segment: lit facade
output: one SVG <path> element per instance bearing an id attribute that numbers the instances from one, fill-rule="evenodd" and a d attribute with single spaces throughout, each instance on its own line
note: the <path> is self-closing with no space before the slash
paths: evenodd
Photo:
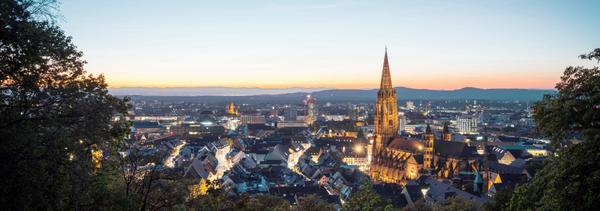
<path id="1" fill-rule="evenodd" d="M 237 107 L 233 104 L 235 103 L 231 102 L 230 103 L 226 105 L 226 112 L 227 114 L 236 116 L 240 114 L 239 113 Z"/>
<path id="2" fill-rule="evenodd" d="M 305 122 L 310 125 L 315 122 L 318 115 L 318 112 L 316 103 L 316 99 L 310 95 L 308 95 L 306 100 L 305 101 L 307 112 L 306 119 L 305 117 Z"/>
<path id="3" fill-rule="evenodd" d="M 477 133 L 478 121 L 477 117 L 468 115 L 462 115 L 457 117 L 457 126 L 459 133 L 464 134 L 473 134 Z"/>
<path id="4" fill-rule="evenodd" d="M 463 143 L 452 141 L 452 134 L 449 130 L 446 123 L 442 132 L 441 140 L 436 141 L 433 132 L 428 124 L 426 130 L 423 140 L 413 139 L 398 136 L 399 119 L 397 109 L 396 93 L 391 83 L 391 78 L 388 60 L 386 51 L 384 59 L 384 63 L 380 89 L 378 92 L 375 109 L 373 136 L 372 156 L 369 156 L 370 160 L 369 174 L 373 180 L 381 182 L 403 184 L 408 180 L 418 178 L 422 172 L 429 172 L 436 175 L 441 178 L 451 178 L 458 175 L 462 171 L 478 171 L 476 149 Z"/>

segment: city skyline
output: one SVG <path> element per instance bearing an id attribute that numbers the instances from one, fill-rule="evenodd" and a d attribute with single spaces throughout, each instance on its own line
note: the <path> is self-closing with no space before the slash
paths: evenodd
<path id="1" fill-rule="evenodd" d="M 600 18 L 593 10 L 600 3 L 591 1 L 578 1 L 575 5 L 557 1 L 519 1 L 485 2 L 466 1 L 457 3 L 435 2 L 424 3 L 404 2 L 375 3 L 346 1 L 293 3 L 289 2 L 249 2 L 225 3 L 184 1 L 179 3 L 98 1 L 93 2 L 65 1 L 60 4 L 61 19 L 59 23 L 82 52 L 88 63 L 85 68 L 92 74 L 104 74 L 111 88 L 128 87 L 188 87 L 335 88 L 372 89 L 377 87 L 379 81 L 375 74 L 381 67 L 381 57 L 384 46 L 388 46 L 392 75 L 398 76 L 392 83 L 403 87 L 450 90 L 464 87 L 552 89 L 566 66 L 575 64 L 589 66 L 594 62 L 581 61 L 575 56 L 589 51 L 589 46 L 598 46 L 600 42 L 593 35 L 600 32 L 600 28 L 593 20 Z"/>

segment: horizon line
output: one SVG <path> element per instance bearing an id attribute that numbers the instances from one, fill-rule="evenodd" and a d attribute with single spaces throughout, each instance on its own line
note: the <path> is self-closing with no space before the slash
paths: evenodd
<path id="1" fill-rule="evenodd" d="M 258 87 L 250 86 L 246 87 L 242 86 L 239 87 L 235 86 L 168 86 L 164 87 L 156 86 L 157 87 L 149 86 L 128 86 L 110 87 L 109 85 L 108 89 L 253 89 L 274 90 L 297 89 L 324 90 L 371 90 L 380 88 L 378 87 L 350 88 L 340 87 L 296 87 L 298 86 L 290 87 Z M 471 88 L 476 89 L 488 90 L 497 89 L 512 89 L 535 90 L 557 90 L 553 87 L 551 88 L 529 87 L 526 88 L 522 87 L 490 87 L 486 88 L 471 86 L 465 86 L 458 88 L 437 89 L 425 88 L 419 88 L 404 86 L 392 86 L 395 88 L 403 88 L 421 90 L 430 90 L 451 91 Z"/>

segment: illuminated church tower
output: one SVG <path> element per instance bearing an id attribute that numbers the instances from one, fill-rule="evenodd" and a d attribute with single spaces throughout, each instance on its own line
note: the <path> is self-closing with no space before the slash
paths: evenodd
<path id="1" fill-rule="evenodd" d="M 445 122 L 443 127 L 442 136 L 442 140 L 445 141 L 452 141 L 452 134 L 449 129 L 448 127 L 448 123 L 446 122 Z"/>
<path id="2" fill-rule="evenodd" d="M 310 95 L 307 95 L 305 102 L 307 110 L 307 113 L 305 121 L 308 125 L 312 125 L 315 122 L 318 115 L 318 113 L 316 105 L 316 99 Z"/>
<path id="3" fill-rule="evenodd" d="M 227 104 L 226 107 L 226 112 L 227 114 L 237 116 L 239 114 L 238 111 L 233 102 L 230 102 L 230 104 Z"/>
<path id="4" fill-rule="evenodd" d="M 387 48 L 386 48 L 382 73 L 380 88 L 377 94 L 377 98 L 375 106 L 374 123 L 374 133 L 375 137 L 373 153 L 376 154 L 382 151 L 388 143 L 389 139 L 396 136 L 399 123 L 398 117 L 396 92 L 391 83 L 391 77 L 387 54 Z"/>
<path id="5" fill-rule="evenodd" d="M 435 140 L 434 135 L 429 124 L 427 124 L 426 130 L 424 136 L 424 144 L 423 163 L 423 167 L 426 169 L 431 169 L 433 166 L 433 156 L 434 144 Z"/>

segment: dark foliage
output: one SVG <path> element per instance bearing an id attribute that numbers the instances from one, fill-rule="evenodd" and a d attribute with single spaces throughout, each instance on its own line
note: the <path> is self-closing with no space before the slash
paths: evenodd
<path id="1" fill-rule="evenodd" d="M 81 58 L 82 54 L 64 33 L 48 19 L 53 1 L 2 0 L 0 4 L 0 80 L 0 155 L 2 161 L 0 165 L 0 185 L 2 189 L 0 193 L 0 202 L 3 207 L 9 209 L 89 209 L 96 203 L 98 198 L 106 197 L 96 189 L 104 182 L 97 170 L 101 162 L 100 157 L 93 158 L 93 152 L 105 151 L 105 158 L 110 156 L 108 149 L 117 140 L 122 139 L 126 126 L 122 121 L 112 121 L 113 115 L 125 111 L 124 102 L 108 94 L 107 86 L 102 76 L 93 76 L 86 73 L 83 68 L 84 62 Z"/>
<path id="2" fill-rule="evenodd" d="M 543 134 L 551 138 L 557 151 L 556 155 L 549 158 L 542 168 L 536 173 L 532 182 L 517 187 L 512 195 L 508 193 L 509 197 L 504 194 L 495 197 L 493 206 L 488 207 L 494 210 L 593 210 L 600 206 L 600 197 L 597 193 L 600 189 L 600 168 L 598 164 L 600 160 L 600 71 L 597 66 L 592 68 L 578 67 L 568 67 L 561 78 L 561 82 L 557 84 L 558 94 L 549 96 L 535 105 L 535 117 L 538 130 Z M 600 49 L 596 49 L 591 53 L 581 56 L 581 58 L 600 61 Z"/>

